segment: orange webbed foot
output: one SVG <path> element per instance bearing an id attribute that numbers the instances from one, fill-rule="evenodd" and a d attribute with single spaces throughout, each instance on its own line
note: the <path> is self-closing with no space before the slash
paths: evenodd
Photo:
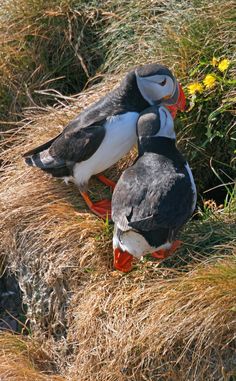
<path id="1" fill-rule="evenodd" d="M 179 240 L 175 240 L 177 241 L 174 241 L 169 249 L 161 249 L 157 251 L 152 253 L 152 257 L 159 259 L 164 259 L 169 257 L 181 246 L 183 242 Z"/>
<path id="2" fill-rule="evenodd" d="M 132 270 L 132 268 L 133 256 L 129 253 L 126 251 L 124 252 L 118 248 L 117 247 L 114 251 L 114 267 L 118 270 L 123 272 L 126 273 Z"/>
<path id="3" fill-rule="evenodd" d="M 110 221 L 111 217 L 111 201 L 107 199 L 102 200 L 95 203 L 93 203 L 86 192 L 81 192 L 81 195 L 89 208 L 92 212 L 101 218 L 105 220 L 108 218 Z"/>
<path id="4" fill-rule="evenodd" d="M 183 243 L 183 241 L 179 240 L 175 240 L 172 244 L 171 248 L 169 249 L 170 253 L 171 256 Z"/>
<path id="5" fill-rule="evenodd" d="M 166 250 L 162 249 L 161 249 L 157 251 L 156 251 L 151 254 L 152 256 L 153 257 L 157 259 L 165 259 L 168 255 Z"/>
<path id="6" fill-rule="evenodd" d="M 107 199 L 103 199 L 105 200 L 102 200 L 92 204 L 90 208 L 90 210 L 98 216 L 105 220 L 108 218 L 108 220 L 111 220 L 111 201 Z"/>

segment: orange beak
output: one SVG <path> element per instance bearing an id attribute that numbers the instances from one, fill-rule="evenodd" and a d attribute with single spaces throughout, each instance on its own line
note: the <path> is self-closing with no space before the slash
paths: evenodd
<path id="1" fill-rule="evenodd" d="M 126 273 L 127 272 L 131 271 L 132 267 L 133 257 L 131 254 L 126 251 L 124 252 L 122 251 L 118 248 L 117 247 L 114 251 L 114 267 L 118 270 Z"/>
<path id="2" fill-rule="evenodd" d="M 177 104 L 171 105 L 166 106 L 170 112 L 173 118 L 173 120 L 176 116 L 178 110 L 183 111 L 185 110 L 186 104 L 186 98 L 183 90 L 181 85 L 178 82 L 178 88 L 179 92 L 178 99 L 176 103 Z"/>
<path id="3" fill-rule="evenodd" d="M 180 111 L 184 111 L 186 106 L 186 99 L 182 86 L 178 83 L 179 90 L 179 94 L 177 102 L 177 106 Z"/>

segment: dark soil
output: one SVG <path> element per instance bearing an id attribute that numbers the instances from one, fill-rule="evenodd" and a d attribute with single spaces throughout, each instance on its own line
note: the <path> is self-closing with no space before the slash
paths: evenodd
<path id="1" fill-rule="evenodd" d="M 3 330 L 18 332 L 21 332 L 24 327 L 26 311 L 22 303 L 22 293 L 20 289 L 19 285 L 14 275 L 8 273 L 6 270 L 0 278 L 0 331 Z"/>

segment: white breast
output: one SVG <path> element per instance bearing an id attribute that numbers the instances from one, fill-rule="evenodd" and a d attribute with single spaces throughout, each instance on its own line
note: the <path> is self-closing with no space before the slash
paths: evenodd
<path id="1" fill-rule="evenodd" d="M 137 138 L 136 131 L 136 124 L 139 114 L 135 112 L 129 112 L 124 114 L 115 116 L 108 118 L 105 124 L 106 132 L 105 136 L 101 144 L 95 153 L 87 160 L 76 164 L 74 168 L 74 181 L 79 185 L 85 183 L 87 183 L 91 176 L 102 172 L 114 164 L 126 154 L 129 152 L 136 142 Z"/>

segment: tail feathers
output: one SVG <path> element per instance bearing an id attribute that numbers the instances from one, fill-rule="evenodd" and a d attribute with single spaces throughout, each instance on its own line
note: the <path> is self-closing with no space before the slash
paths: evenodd
<path id="1" fill-rule="evenodd" d="M 39 153 L 29 155 L 25 157 L 25 161 L 27 165 L 38 167 L 42 169 L 52 168 L 60 166 L 59 167 L 66 165 L 65 164 L 65 162 L 61 160 L 58 160 L 54 158 L 50 155 L 49 150 L 46 150 Z"/>
<path id="2" fill-rule="evenodd" d="M 30 166 L 38 167 L 42 170 L 47 172 L 56 177 L 64 177 L 71 176 L 72 174 L 72 169 L 69 165 L 68 167 L 67 164 L 64 160 L 56 158 L 53 158 L 50 154 L 48 149 L 41 152 L 34 154 L 29 155 L 24 157 L 26 163 Z"/>
<path id="3" fill-rule="evenodd" d="M 37 154 L 48 149 L 52 144 L 61 134 L 58 135 L 52 139 L 45 143 L 31 150 L 26 152 L 23 156 L 25 158 L 29 157 L 35 154 Z"/>
<path id="4" fill-rule="evenodd" d="M 35 166 L 34 159 L 33 161 L 32 156 L 29 156 L 24 158 L 25 159 L 25 163 L 30 166 Z"/>
<path id="5" fill-rule="evenodd" d="M 64 160 L 52 157 L 49 152 L 49 149 L 54 141 L 62 134 L 59 135 L 47 142 L 25 153 L 23 156 L 27 165 L 37 167 L 51 174 L 56 177 L 63 177 L 72 175 L 72 169 L 66 164 Z"/>

